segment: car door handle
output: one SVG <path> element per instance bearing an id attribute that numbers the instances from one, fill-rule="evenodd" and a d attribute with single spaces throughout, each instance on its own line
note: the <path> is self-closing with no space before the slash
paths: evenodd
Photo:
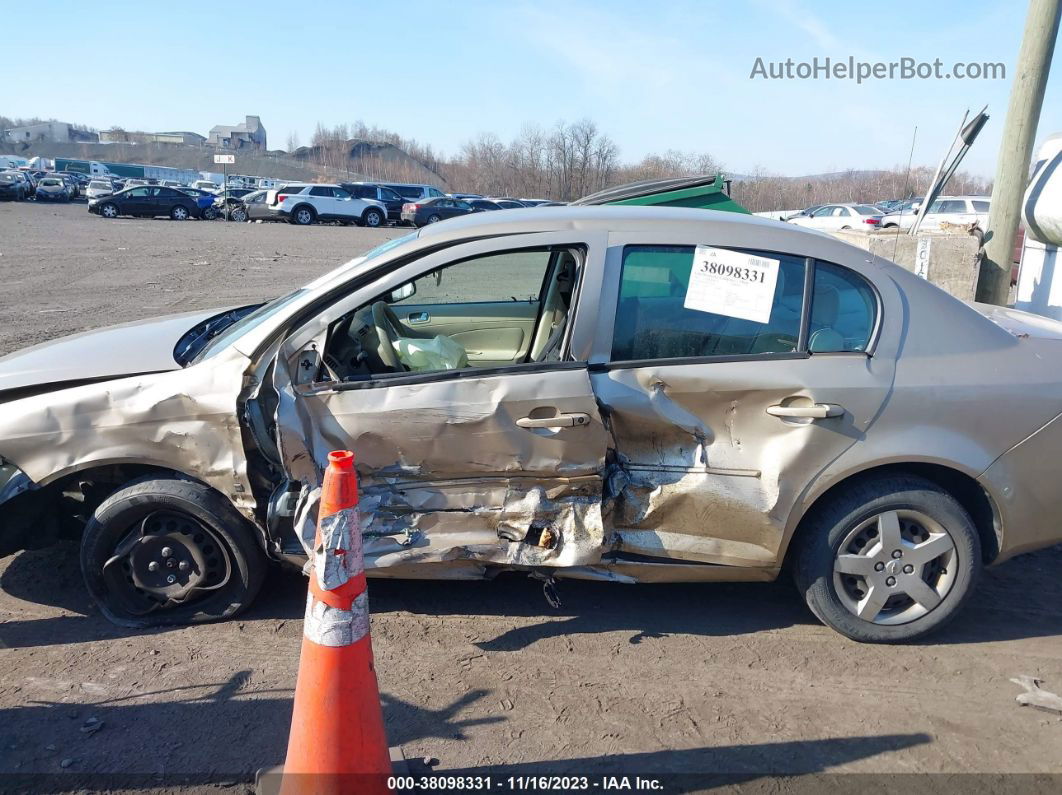
<path id="1" fill-rule="evenodd" d="M 419 312 L 415 313 L 409 313 L 407 316 L 407 321 L 412 324 L 422 324 L 427 322 L 430 320 L 430 316 L 428 312 Z"/>
<path id="2" fill-rule="evenodd" d="M 525 417 L 517 419 L 516 423 L 519 427 L 528 429 L 545 428 L 558 428 L 588 426 L 590 419 L 589 415 L 585 413 L 561 413 L 550 417 L 535 418 Z"/>
<path id="3" fill-rule="evenodd" d="M 821 419 L 842 416 L 845 412 L 844 408 L 838 405 L 830 404 L 814 404 L 806 406 L 790 406 L 774 405 L 767 407 L 766 413 L 773 416 L 787 418 L 798 418 Z"/>

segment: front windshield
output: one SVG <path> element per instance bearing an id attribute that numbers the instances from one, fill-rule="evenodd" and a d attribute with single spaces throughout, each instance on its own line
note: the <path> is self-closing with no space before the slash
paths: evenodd
<path id="1" fill-rule="evenodd" d="M 242 318 L 217 335 L 201 350 L 192 363 L 197 363 L 226 347 L 244 334 L 257 326 L 299 298 L 307 292 L 306 288 L 299 288 L 290 293 L 267 303 Z"/>

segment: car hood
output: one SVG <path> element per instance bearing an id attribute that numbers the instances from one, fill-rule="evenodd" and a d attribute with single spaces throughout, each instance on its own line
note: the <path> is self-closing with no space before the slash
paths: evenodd
<path id="1" fill-rule="evenodd" d="M 0 357 L 0 392 L 36 386 L 59 386 L 131 375 L 180 369 L 180 364 L 174 359 L 174 348 L 183 334 L 198 324 L 218 314 L 218 309 L 190 312 L 92 330 L 46 342 Z"/>

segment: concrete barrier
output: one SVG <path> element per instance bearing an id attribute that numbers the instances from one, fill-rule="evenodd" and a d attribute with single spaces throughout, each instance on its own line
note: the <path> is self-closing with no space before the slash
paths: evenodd
<path id="1" fill-rule="evenodd" d="M 872 254 L 888 259 L 919 275 L 958 298 L 969 301 L 974 300 L 980 261 L 979 253 L 981 245 L 979 236 L 970 232 L 967 227 L 954 227 L 946 230 L 921 232 L 915 237 L 891 230 L 868 233 L 849 230 L 842 230 L 832 233 L 838 238 L 868 251 Z"/>

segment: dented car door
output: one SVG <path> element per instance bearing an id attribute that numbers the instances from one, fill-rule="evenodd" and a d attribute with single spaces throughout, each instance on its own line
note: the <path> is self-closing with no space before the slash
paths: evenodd
<path id="1" fill-rule="evenodd" d="M 865 434 L 890 390 L 895 357 L 874 354 L 879 314 L 879 292 L 853 271 L 802 256 L 724 247 L 730 242 L 628 234 L 611 236 L 606 269 L 610 312 L 603 309 L 599 336 L 608 340 L 592 373 L 594 390 L 604 410 L 616 454 L 608 485 L 615 502 L 611 512 L 617 551 L 651 557 L 748 567 L 775 568 L 781 564 L 791 509 L 819 472 Z"/>
<path id="2" fill-rule="evenodd" d="M 309 351 L 324 338 L 312 328 L 293 334 L 281 349 L 276 370 L 278 443 L 289 478 L 312 487 L 318 481 L 329 450 L 353 449 L 360 478 L 366 565 L 378 575 L 417 577 L 480 577 L 493 566 L 564 567 L 597 563 L 605 545 L 601 493 L 607 437 L 591 386 L 586 363 L 565 357 L 426 372 L 395 372 L 341 380 L 309 380 L 299 376 Z M 343 313 L 368 304 L 411 279 L 434 276 L 452 264 L 520 247 L 578 247 L 580 275 L 601 265 L 605 234 L 569 234 L 541 234 L 464 244 L 417 260 L 356 292 L 315 320 L 317 328 L 342 326 Z M 559 329 L 579 324 L 576 299 Z M 423 294 L 413 304 L 418 312 L 428 312 Z M 409 312 L 396 311 L 404 323 Z M 498 289 L 511 290 L 508 279 Z"/>

